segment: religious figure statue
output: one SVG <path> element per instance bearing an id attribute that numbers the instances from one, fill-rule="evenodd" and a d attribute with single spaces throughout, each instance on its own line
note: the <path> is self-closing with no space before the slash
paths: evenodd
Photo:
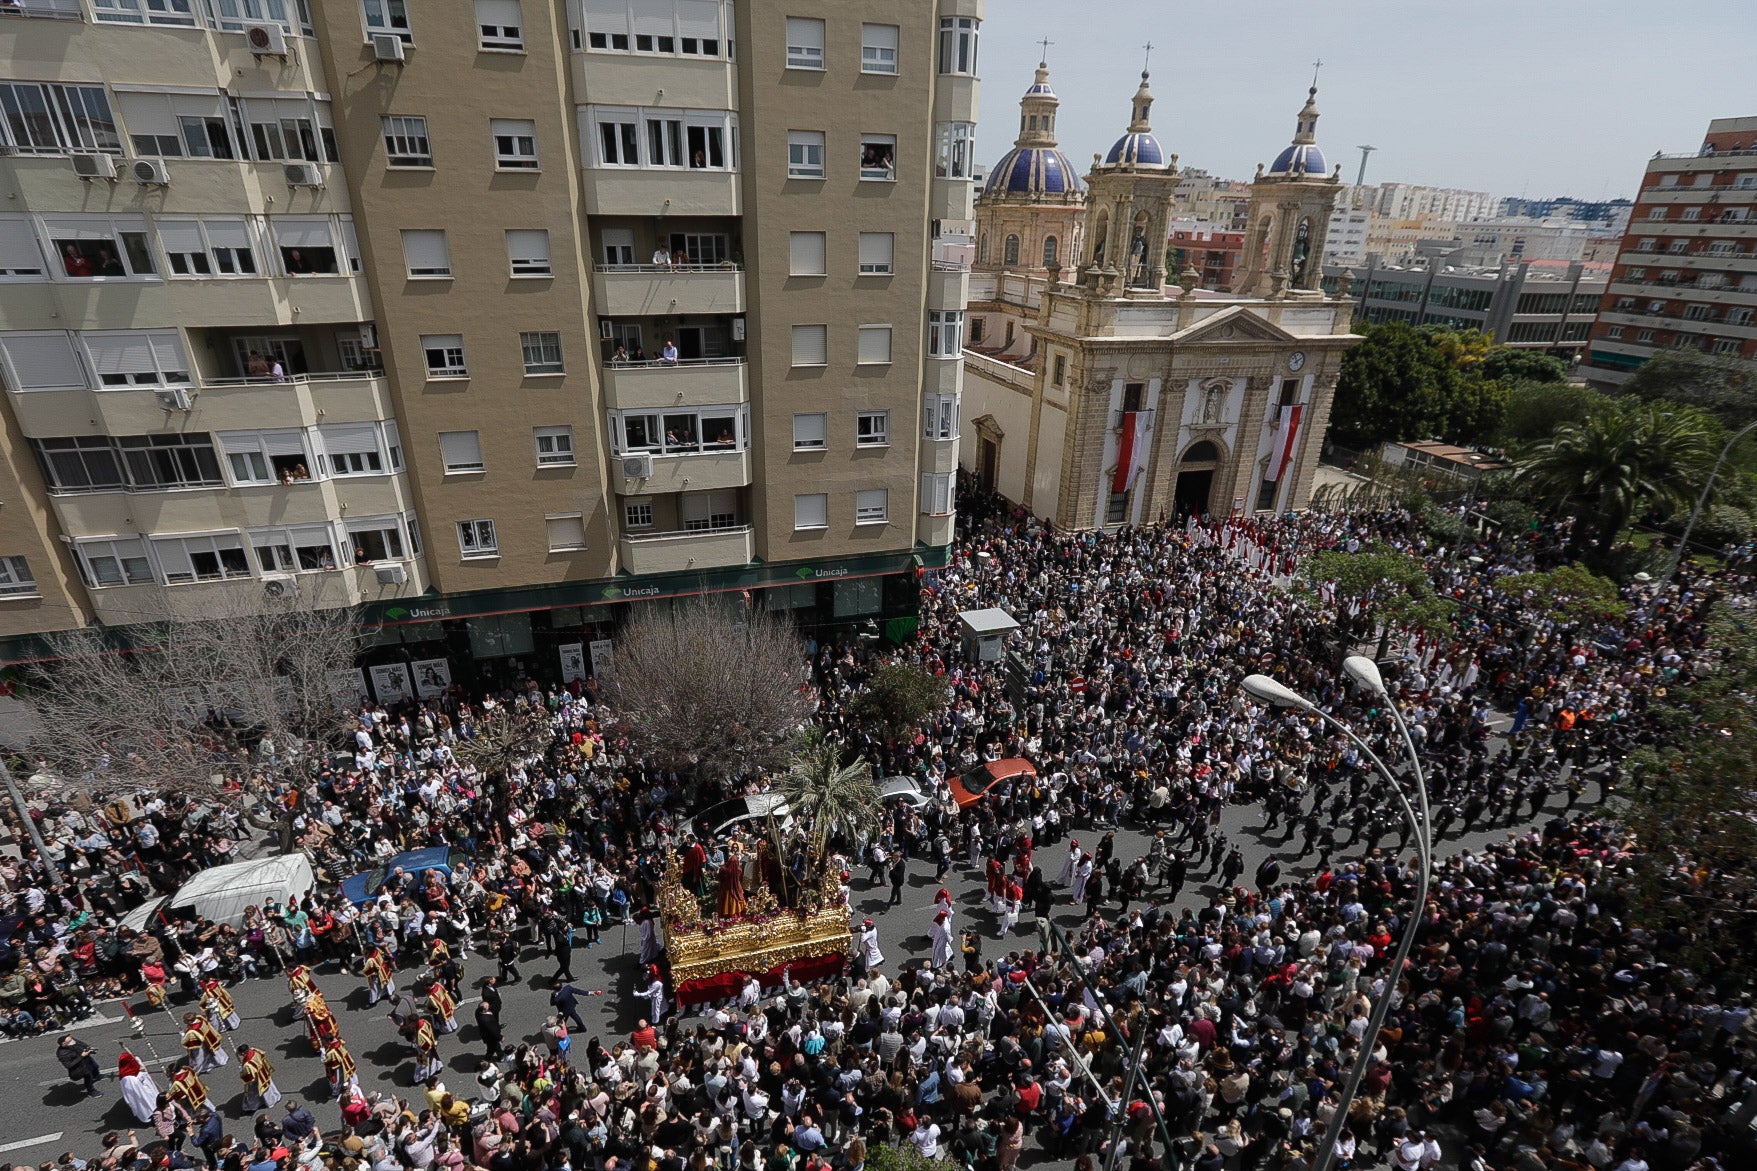
<path id="1" fill-rule="evenodd" d="M 742 863 L 736 851 L 731 851 L 719 871 L 717 901 L 717 913 L 722 918 L 735 917 L 746 913 L 747 903 L 745 895 Z"/>
<path id="2" fill-rule="evenodd" d="M 1227 388 L 1223 382 L 1209 383 L 1205 390 L 1200 421 L 1205 424 L 1221 423 L 1224 406 L 1224 400 Z"/>

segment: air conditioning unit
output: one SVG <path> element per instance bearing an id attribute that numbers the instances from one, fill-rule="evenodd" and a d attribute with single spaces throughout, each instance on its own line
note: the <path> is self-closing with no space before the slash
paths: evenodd
<path id="1" fill-rule="evenodd" d="M 115 159 L 108 154 L 86 153 L 75 153 L 70 156 L 72 166 L 75 174 L 85 180 L 102 179 L 114 181 L 116 177 Z"/>
<path id="2" fill-rule="evenodd" d="M 272 599 L 285 599 L 297 597 L 299 593 L 298 580 L 292 576 L 265 577 L 263 584 L 263 590 L 265 597 Z"/>
<path id="3" fill-rule="evenodd" d="M 600 318 L 599 322 L 600 330 L 600 338 L 608 340 L 613 338 L 613 323 L 611 319 L 607 318 Z"/>
<path id="4" fill-rule="evenodd" d="M 244 33 L 248 47 L 254 56 L 277 56 L 283 58 L 288 56 L 286 33 L 280 26 L 272 24 L 245 24 Z"/>
<path id="5" fill-rule="evenodd" d="M 642 479 L 652 476 L 653 460 L 651 453 L 641 453 L 624 456 L 621 461 L 622 472 L 625 478 Z"/>
<path id="6" fill-rule="evenodd" d="M 372 44 L 375 60 L 381 63 L 403 63 L 406 59 L 406 45 L 397 34 L 380 34 L 373 35 Z"/>
<path id="7" fill-rule="evenodd" d="M 402 564 L 375 566 L 375 575 L 378 583 L 384 585 L 403 585 L 409 580 L 407 570 Z"/>
<path id="8" fill-rule="evenodd" d="M 136 182 L 144 186 L 169 186 L 170 178 L 168 168 L 164 161 L 155 159 L 136 159 L 130 165 L 130 170 Z"/>
<path id="9" fill-rule="evenodd" d="M 359 344 L 363 351 L 375 351 L 380 348 L 375 323 L 369 322 L 361 324 L 359 334 Z"/>
<path id="10" fill-rule="evenodd" d="M 322 188 L 324 184 L 322 176 L 315 164 L 301 162 L 284 164 L 284 176 L 288 187 Z"/>
<path id="11" fill-rule="evenodd" d="M 181 387 L 155 389 L 154 394 L 155 401 L 162 409 L 188 411 L 192 409 L 192 401 L 187 390 Z"/>

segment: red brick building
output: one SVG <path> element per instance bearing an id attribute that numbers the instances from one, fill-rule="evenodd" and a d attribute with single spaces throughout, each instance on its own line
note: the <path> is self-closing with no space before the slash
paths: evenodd
<path id="1" fill-rule="evenodd" d="M 1174 220 L 1171 225 L 1167 271 L 1168 281 L 1179 283 L 1186 268 L 1193 265 L 1199 275 L 1197 287 L 1219 291 L 1231 289 L 1234 272 L 1243 254 L 1244 236 L 1243 231 L 1231 231 L 1203 221 Z"/>

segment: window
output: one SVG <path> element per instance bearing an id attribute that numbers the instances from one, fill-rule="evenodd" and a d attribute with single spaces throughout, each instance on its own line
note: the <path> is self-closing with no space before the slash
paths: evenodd
<path id="1" fill-rule="evenodd" d="M 351 519 L 346 525 L 348 539 L 352 546 L 352 559 L 355 564 L 364 565 L 379 561 L 404 559 L 405 554 L 401 529 L 396 516 Z M 415 554 L 420 552 L 416 523 L 412 513 L 406 516 L 410 544 Z"/>
<path id="2" fill-rule="evenodd" d="M 120 456 L 113 441 L 106 436 L 34 439 L 30 441 L 42 467 L 50 492 L 87 492 L 123 490 L 129 487 L 123 471 Z"/>
<path id="3" fill-rule="evenodd" d="M 122 145 L 105 91 L 101 85 L 67 85 L 30 82 L 0 82 L 0 141 L 20 154 L 63 154 L 75 152 L 99 152 L 121 154 Z"/>
<path id="4" fill-rule="evenodd" d="M 406 43 L 412 43 L 412 34 L 404 0 L 362 0 L 363 16 L 367 39 L 378 33 L 394 34 Z"/>
<path id="5" fill-rule="evenodd" d="M 887 446 L 889 442 L 889 410 L 870 410 L 856 412 L 856 433 L 858 446 L 867 447 Z"/>
<path id="6" fill-rule="evenodd" d="M 855 524 L 860 525 L 881 525 L 887 523 L 888 501 L 888 489 L 857 490 L 855 509 Z"/>
<path id="7" fill-rule="evenodd" d="M 259 274 L 249 224 L 243 220 L 159 220 L 155 223 L 172 277 L 254 276 Z"/>
<path id="8" fill-rule="evenodd" d="M 1003 265 L 1014 266 L 1018 264 L 1020 253 L 1020 238 L 1016 235 L 1009 235 L 1005 238 L 1003 254 Z"/>
<path id="9" fill-rule="evenodd" d="M 668 411 L 610 411 L 610 428 L 613 454 L 645 451 L 670 455 L 685 455 L 743 449 L 747 444 L 749 429 L 745 406 L 712 406 Z"/>
<path id="10" fill-rule="evenodd" d="M 789 161 L 788 178 L 825 179 L 825 135 L 818 131 L 790 131 L 788 137 Z"/>
<path id="11" fill-rule="evenodd" d="M 572 428 L 568 426 L 536 427 L 534 433 L 537 466 L 572 466 L 576 462 Z"/>
<path id="12" fill-rule="evenodd" d="M 23 216 L 0 218 L 0 278 L 45 278 L 46 274 L 43 257 L 32 222 Z"/>
<path id="13" fill-rule="evenodd" d="M 808 450 L 821 450 L 827 447 L 827 434 L 826 429 L 827 415 L 823 413 L 799 413 L 793 415 L 793 446 L 795 451 Z"/>
<path id="14" fill-rule="evenodd" d="M 955 473 L 926 473 L 922 474 L 920 510 L 922 514 L 931 516 L 948 515 L 953 511 L 954 498 L 953 493 Z"/>
<path id="15" fill-rule="evenodd" d="M 577 514 L 550 515 L 545 518 L 549 552 L 579 551 L 587 548 L 583 514 Z"/>
<path id="16" fill-rule="evenodd" d="M 1655 238 L 1644 238 L 1639 241 L 1636 251 L 1647 252 L 1651 252 L 1655 250 L 1657 242 Z"/>
<path id="17" fill-rule="evenodd" d="M 1052 363 L 1052 385 L 1059 387 L 1064 385 L 1066 376 L 1066 356 L 1058 353 L 1054 357 Z"/>
<path id="18" fill-rule="evenodd" d="M 424 168 L 432 166 L 432 156 L 425 116 L 384 116 L 381 120 L 388 167 Z"/>
<path id="19" fill-rule="evenodd" d="M 93 20 L 106 23 L 154 24 L 193 27 L 199 24 L 191 0 L 148 0 L 144 8 L 139 0 L 93 0 Z M 47 11 L 55 11 L 56 5 L 45 6 Z M 77 4 L 71 10 L 77 14 Z"/>
<path id="20" fill-rule="evenodd" d="M 328 218 L 312 219 L 272 216 L 268 220 L 275 243 L 279 251 L 284 273 L 294 276 L 338 275 L 343 271 L 339 260 L 340 254 L 332 225 Z M 350 257 L 348 263 L 349 271 L 356 271 L 354 258 Z"/>
<path id="21" fill-rule="evenodd" d="M 863 24 L 861 28 L 861 71 L 865 73 L 884 74 L 896 74 L 898 69 L 899 27 L 895 25 Z"/>
<path id="22" fill-rule="evenodd" d="M 954 179 L 973 179 L 973 154 L 975 127 L 971 122 L 944 122 L 936 126 L 936 150 L 935 171 L 936 177 Z"/>
<path id="23" fill-rule="evenodd" d="M 1743 308 L 1727 308 L 1725 316 L 1725 320 L 1728 325 L 1739 326 L 1748 326 L 1752 323 L 1754 312 L 1752 308 L 1747 307 Z"/>
<path id="24" fill-rule="evenodd" d="M 625 527 L 630 529 L 651 528 L 654 522 L 652 501 L 648 500 L 627 500 L 625 504 Z"/>
<path id="25" fill-rule="evenodd" d="M 713 233 L 673 232 L 670 236 L 670 245 L 674 264 L 680 267 L 688 265 L 706 267 L 717 266 L 730 263 L 731 251 L 728 238 L 725 234 Z"/>
<path id="26" fill-rule="evenodd" d="M 600 156 L 599 163 L 606 166 L 640 166 L 638 128 L 636 122 L 601 118 L 598 122 Z"/>
<path id="27" fill-rule="evenodd" d="M 827 272 L 827 237 L 825 232 L 789 232 L 789 276 L 824 276 Z"/>
<path id="28" fill-rule="evenodd" d="M 786 21 L 787 50 L 786 65 L 789 69 L 823 70 L 825 66 L 825 23 L 822 19 L 788 17 Z"/>
<path id="29" fill-rule="evenodd" d="M 1741 342 L 1737 339 L 1722 338 L 1714 340 L 1712 352 L 1719 355 L 1736 354 L 1740 352 Z"/>
<path id="30" fill-rule="evenodd" d="M 548 230 L 539 229 L 527 230 L 509 230 L 505 232 L 510 269 L 513 276 L 551 276 L 551 266 Z"/>
<path id="31" fill-rule="evenodd" d="M 1650 329 L 1642 329 L 1637 336 L 1637 342 L 1645 344 L 1653 343 L 1656 332 Z"/>
<path id="32" fill-rule="evenodd" d="M 1700 321 L 1707 320 L 1711 312 L 1711 307 L 1700 303 L 1685 305 L 1684 316 L 1685 320 Z"/>
<path id="33" fill-rule="evenodd" d="M 828 527 L 828 495 L 823 493 L 794 495 L 794 530 L 807 530 L 824 529 Z"/>
<path id="34" fill-rule="evenodd" d="M 827 325 L 796 325 L 792 327 L 792 366 L 827 366 Z"/>
<path id="35" fill-rule="evenodd" d="M 235 116 L 241 118 L 248 129 L 246 138 L 254 158 L 260 161 L 283 161 L 336 162 L 338 157 L 329 103 L 304 96 L 282 98 L 253 98 L 235 99 Z"/>
<path id="36" fill-rule="evenodd" d="M 693 169 L 729 169 L 730 164 L 726 146 L 729 117 L 720 113 L 686 114 L 685 131 L 689 166 Z"/>
<path id="37" fill-rule="evenodd" d="M 564 373 L 564 369 L 559 332 L 548 331 L 522 332 L 520 337 L 525 373 L 529 375 L 554 375 Z"/>
<path id="38" fill-rule="evenodd" d="M 173 330 L 145 331 L 85 332 L 79 335 L 98 385 L 104 388 L 149 387 L 186 385 L 191 382 L 190 370 L 177 332 Z"/>
<path id="39" fill-rule="evenodd" d="M 665 117 L 648 117 L 646 121 L 648 152 L 646 162 L 647 167 L 666 167 L 679 168 L 684 167 L 682 119 Z"/>
<path id="40" fill-rule="evenodd" d="M 1688 251 L 1688 240 L 1679 238 L 1672 240 L 1667 251 L 1674 254 L 1681 254 Z"/>
<path id="41" fill-rule="evenodd" d="M 709 490 L 683 493 L 680 498 L 680 511 L 684 531 L 707 531 L 733 528 L 740 524 L 737 490 Z"/>
<path id="42" fill-rule="evenodd" d="M 496 167 L 500 169 L 533 170 L 538 169 L 535 122 L 530 120 L 510 119 L 491 119 L 490 126 L 494 142 Z"/>
<path id="43" fill-rule="evenodd" d="M 251 573 L 239 534 L 235 530 L 218 533 L 171 537 L 153 537 L 151 543 L 166 583 L 173 584 L 250 577 Z"/>
<path id="44" fill-rule="evenodd" d="M 314 36 L 308 3 L 300 3 L 290 6 L 283 0 L 213 0 L 208 12 L 220 29 L 227 31 L 239 32 L 243 30 L 245 22 L 271 22 L 279 25 L 291 35 Z"/>
<path id="45" fill-rule="evenodd" d="M 888 325 L 861 325 L 858 330 L 857 365 L 889 365 L 892 359 L 892 327 Z"/>
<path id="46" fill-rule="evenodd" d="M 1614 340 L 1621 339 L 1624 335 L 1624 327 L 1620 326 L 1609 326 L 1605 332 L 1605 337 L 1610 340 Z"/>
<path id="47" fill-rule="evenodd" d="M 492 51 L 522 50 L 524 46 L 522 36 L 522 15 L 519 0 L 474 0 L 480 49 Z"/>
<path id="48" fill-rule="evenodd" d="M 985 319 L 981 317 L 971 317 L 969 324 L 969 339 L 972 344 L 979 344 L 983 341 L 985 328 Z"/>
<path id="49" fill-rule="evenodd" d="M 429 379 L 466 378 L 468 374 L 461 335 L 424 335 L 421 340 L 424 351 Z"/>
<path id="50" fill-rule="evenodd" d="M 302 428 L 262 431 L 220 432 L 217 437 L 234 484 L 290 484 L 310 481 L 312 476 Z"/>
<path id="51" fill-rule="evenodd" d="M 1701 211 L 1700 207 L 1691 206 L 1683 209 L 1680 218 L 1684 221 L 1696 221 L 1700 219 Z"/>
<path id="52" fill-rule="evenodd" d="M 1663 206 L 1656 206 L 1648 209 L 1647 220 L 1652 221 L 1662 221 L 1666 219 L 1668 209 Z"/>
<path id="53" fill-rule="evenodd" d="M 926 394 L 923 400 L 923 438 L 930 441 L 948 441 L 958 438 L 959 420 L 959 397 L 954 394 Z"/>
<path id="54" fill-rule="evenodd" d="M 485 468 L 478 432 L 474 430 L 462 431 L 440 432 L 438 436 L 444 470 L 447 475 L 484 472 Z"/>
<path id="55" fill-rule="evenodd" d="M 1048 268 L 1057 264 L 1058 256 L 1058 239 L 1054 236 L 1046 236 L 1043 243 L 1042 254 L 1042 267 Z"/>
<path id="56" fill-rule="evenodd" d="M 410 279 L 450 279 L 452 275 L 445 230 L 410 230 L 404 229 L 401 233 L 408 273 Z"/>
<path id="57" fill-rule="evenodd" d="M 890 275 L 893 271 L 894 247 L 894 233 L 862 232 L 859 236 L 859 274 L 864 275 Z"/>
<path id="58" fill-rule="evenodd" d="M 260 570 L 264 573 L 286 572 L 290 573 L 328 571 L 338 569 L 339 563 L 332 529 L 326 524 L 293 526 L 249 530 L 250 543 Z"/>
<path id="59" fill-rule="evenodd" d="M 27 559 L 21 556 L 0 556 L 0 598 L 35 597 L 40 593 L 27 563 Z"/>
<path id="60" fill-rule="evenodd" d="M 152 583 L 155 579 L 143 540 L 136 538 L 114 538 L 78 542 L 75 547 L 86 584 L 93 588 Z"/>
<path id="61" fill-rule="evenodd" d="M 325 424 L 318 427 L 318 437 L 328 466 L 329 474 L 334 477 L 373 476 L 386 474 L 379 429 L 372 423 Z"/>
<path id="62" fill-rule="evenodd" d="M 157 276 L 144 216 L 71 215 L 60 217 L 44 217 L 43 224 L 57 261 L 50 271 L 56 278 L 78 280 Z"/>
<path id="63" fill-rule="evenodd" d="M 936 357 L 958 357 L 961 353 L 962 343 L 963 311 L 930 311 L 929 316 L 929 355 Z"/>
<path id="64" fill-rule="evenodd" d="M 459 522 L 457 526 L 461 553 L 464 558 L 481 558 L 498 556 L 498 545 L 494 522 L 488 518 Z"/>
<path id="65" fill-rule="evenodd" d="M 20 392 L 46 390 L 85 389 L 90 385 L 86 367 L 74 342 L 75 335 L 62 331 L 0 333 L 0 360 L 4 361 L 8 388 Z"/>
<path id="66" fill-rule="evenodd" d="M 861 138 L 860 170 L 859 176 L 862 180 L 879 181 L 894 181 L 896 177 L 895 166 L 897 144 L 896 135 L 863 134 Z"/>
<path id="67" fill-rule="evenodd" d="M 1130 498 L 1130 492 L 1126 490 L 1121 492 L 1112 491 L 1108 493 L 1106 512 L 1106 524 L 1119 524 L 1126 523 L 1128 517 Z M 1271 503 L 1273 492 L 1273 481 L 1263 481 L 1270 489 Z M 1258 508 L 1262 509 L 1270 506 L 1259 501 Z"/>
<path id="68" fill-rule="evenodd" d="M 236 154 L 222 100 L 216 92 L 205 95 L 126 92 L 117 94 L 117 103 L 135 153 L 144 157 L 176 157 L 230 159 Z"/>
<path id="69" fill-rule="evenodd" d="M 980 21 L 969 17 L 946 17 L 941 19 L 938 69 L 941 74 L 954 74 L 975 75 Z"/>

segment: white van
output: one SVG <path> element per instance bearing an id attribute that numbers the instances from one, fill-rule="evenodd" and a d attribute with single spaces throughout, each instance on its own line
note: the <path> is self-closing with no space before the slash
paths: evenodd
<path id="1" fill-rule="evenodd" d="M 246 908 L 274 900 L 283 905 L 312 891 L 317 884 L 310 862 L 303 853 L 296 852 L 280 856 L 242 861 L 214 867 L 196 874 L 173 895 L 152 899 L 124 915 L 119 925 L 143 931 L 161 911 L 171 918 L 189 912 L 218 924 L 241 927 Z"/>

